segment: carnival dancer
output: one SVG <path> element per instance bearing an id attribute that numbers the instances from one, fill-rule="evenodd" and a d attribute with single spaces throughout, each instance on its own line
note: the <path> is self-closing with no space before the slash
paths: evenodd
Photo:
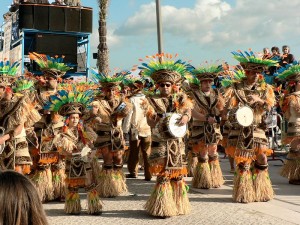
<path id="1" fill-rule="evenodd" d="M 65 196 L 65 166 L 64 157 L 60 155 L 53 143 L 54 138 L 62 128 L 64 124 L 64 119 L 59 114 L 44 110 L 44 104 L 48 101 L 50 96 L 57 94 L 58 85 L 67 71 L 71 69 L 67 64 L 63 63 L 63 57 L 51 57 L 47 55 L 39 54 L 34 52 L 29 54 L 30 59 L 35 61 L 39 66 L 43 76 L 35 76 L 31 78 L 36 80 L 34 96 L 33 98 L 38 104 L 38 109 L 42 117 L 35 125 L 35 130 L 37 134 L 40 144 L 39 148 L 32 151 L 33 158 L 36 158 L 34 167 L 36 169 L 32 177 L 32 180 L 36 187 L 42 201 L 50 201 L 55 199 L 60 200 L 64 200 Z"/>
<path id="2" fill-rule="evenodd" d="M 109 76 L 99 73 L 93 72 L 95 80 L 99 82 L 104 96 L 97 101 L 98 109 L 97 116 L 101 119 L 92 125 L 92 129 L 96 132 L 98 136 L 96 140 L 98 150 L 102 155 L 104 161 L 102 171 L 97 175 L 98 190 L 101 197 L 116 197 L 123 193 L 127 192 L 127 186 L 125 182 L 125 177 L 122 169 L 123 167 L 123 157 L 125 145 L 122 128 L 122 119 L 127 116 L 132 107 L 131 103 L 126 98 L 120 94 L 120 84 L 127 74 L 122 72 Z"/>
<path id="3" fill-rule="evenodd" d="M 139 156 L 139 152 L 143 153 L 142 154 L 144 165 L 144 175 L 146 181 L 150 181 L 152 176 L 149 169 L 149 165 L 148 158 L 150 153 L 151 147 L 151 127 L 147 124 L 147 120 L 141 105 L 145 98 L 145 96 L 142 92 L 144 86 L 142 81 L 138 79 L 133 80 L 129 84 L 130 89 L 133 94 L 129 99 L 133 106 L 133 109 L 124 120 L 123 125 L 123 131 L 125 134 L 130 133 L 130 147 L 128 161 L 127 163 L 129 174 L 125 177 L 130 178 L 137 178 L 138 170 Z"/>
<path id="4" fill-rule="evenodd" d="M 266 84 L 261 73 L 266 70 L 266 67 L 276 65 L 278 62 L 271 60 L 263 60 L 257 57 L 251 51 L 246 53 L 238 52 L 233 52 L 234 58 L 239 61 L 245 72 L 238 71 L 234 79 L 225 79 L 221 82 L 224 85 L 229 83 L 231 85 L 225 92 L 225 97 L 227 101 L 226 109 L 229 111 L 229 120 L 224 124 L 230 127 L 228 138 L 228 144 L 226 148 L 226 153 L 235 159 L 237 167 L 234 179 L 233 198 L 234 202 L 239 202 L 246 203 L 256 201 L 268 201 L 273 199 L 274 195 L 268 171 L 267 156 L 273 152 L 268 147 L 268 141 L 266 137 L 262 117 L 265 112 L 270 110 L 276 101 L 272 87 Z"/>
<path id="5" fill-rule="evenodd" d="M 288 125 L 287 130 L 286 137 L 284 141 L 285 143 L 290 145 L 289 153 L 280 174 L 284 177 L 289 178 L 289 184 L 300 185 L 300 131 L 299 127 L 300 121 L 300 65 L 297 64 L 279 71 L 278 79 L 283 81 L 288 82 L 288 94 L 285 96 L 283 96 L 281 107 L 285 117 L 288 121 Z"/>
<path id="6" fill-rule="evenodd" d="M 191 117 L 192 101 L 183 93 L 177 93 L 173 94 L 172 88 L 177 88 L 175 85 L 187 71 L 185 65 L 178 61 L 174 62 L 172 54 L 157 54 L 156 56 L 146 57 L 152 60 L 148 64 L 144 62 L 140 68 L 143 76 L 150 78 L 156 83 L 159 93 L 148 97 L 143 105 L 147 118 L 148 123 L 152 129 L 152 140 L 151 153 L 149 158 L 150 166 L 150 171 L 153 175 L 157 175 L 157 180 L 153 191 L 150 197 L 144 206 L 146 210 L 150 215 L 164 218 L 177 215 L 188 214 L 190 211 L 190 205 L 187 193 L 188 189 L 183 178 L 187 173 L 186 167 L 183 163 L 182 156 L 182 149 L 184 149 L 184 143 L 182 138 L 174 135 L 170 135 L 167 131 L 168 122 L 174 113 L 177 119 L 175 126 L 185 128 Z"/>
<path id="7" fill-rule="evenodd" d="M 213 89 L 212 86 L 214 80 L 217 76 L 219 72 L 223 71 L 222 65 L 206 65 L 192 70 L 192 74 L 196 77 L 192 80 L 196 80 L 200 87 L 191 91 L 195 104 L 192 114 L 193 119 L 192 130 L 190 138 L 193 142 L 193 152 L 198 156 L 198 163 L 195 169 L 192 182 L 192 186 L 196 188 L 201 188 L 208 189 L 213 187 L 216 188 L 221 186 L 224 182 L 223 176 L 219 162 L 219 157 L 217 151 L 218 142 L 222 139 L 220 128 L 220 117 L 225 105 L 225 101 L 224 99 L 217 89 Z"/>
<path id="8" fill-rule="evenodd" d="M 62 90 L 58 91 L 56 95 L 50 96 L 50 101 L 45 104 L 45 110 L 56 112 L 63 116 L 67 117 L 61 133 L 55 136 L 53 141 L 60 154 L 65 156 L 66 163 L 66 167 L 65 171 L 66 175 L 66 181 L 67 193 L 65 203 L 65 212 L 68 214 L 80 214 L 81 210 L 80 198 L 79 196 L 78 189 L 83 187 L 87 190 L 88 214 L 98 215 L 102 213 L 102 205 L 97 191 L 90 164 L 90 158 L 88 157 L 89 147 L 88 147 L 95 138 L 88 135 L 83 128 L 82 124 L 80 123 L 80 119 L 85 109 L 93 99 L 92 96 L 94 91 L 77 92 L 74 88 L 73 92 Z"/>
<path id="9" fill-rule="evenodd" d="M 0 128 L 1 132 L 0 143 L 0 170 L 14 170 L 23 174 L 28 174 L 31 172 L 32 160 L 29 152 L 26 131 L 27 128 L 31 128 L 35 122 L 37 122 L 40 118 L 39 112 L 35 110 L 35 106 L 29 97 L 28 92 L 22 94 L 13 93 L 12 85 L 17 78 L 17 73 L 19 64 L 15 63 L 11 65 L 9 61 L 5 62 L 0 62 Z"/>

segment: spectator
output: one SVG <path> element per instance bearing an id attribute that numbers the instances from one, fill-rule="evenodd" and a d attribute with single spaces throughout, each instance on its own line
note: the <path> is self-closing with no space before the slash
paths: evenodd
<path id="1" fill-rule="evenodd" d="M 281 60 L 280 49 L 278 47 L 274 46 L 271 49 L 272 54 L 270 58 L 272 60 L 274 60 L 280 62 Z M 272 76 L 275 72 L 276 74 L 276 72 L 278 68 L 277 66 L 272 66 L 270 67 L 269 68 L 269 74 Z"/>
<path id="2" fill-rule="evenodd" d="M 11 225 L 48 225 L 45 213 L 37 192 L 34 186 L 30 181 L 30 180 L 21 174 L 13 171 L 7 171 L 3 172 L 0 172 L 0 224 Z"/>
<path id="3" fill-rule="evenodd" d="M 55 0 L 55 2 L 50 3 L 53 5 L 66 5 L 63 0 Z"/>
<path id="4" fill-rule="evenodd" d="M 270 59 L 271 57 L 270 51 L 269 48 L 263 48 L 263 55 L 262 59 Z"/>
<path id="5" fill-rule="evenodd" d="M 294 62 L 295 60 L 294 56 L 292 56 L 294 55 L 290 53 L 290 49 L 289 46 L 285 45 L 282 47 L 283 55 L 281 57 L 280 66 L 285 66 Z"/>

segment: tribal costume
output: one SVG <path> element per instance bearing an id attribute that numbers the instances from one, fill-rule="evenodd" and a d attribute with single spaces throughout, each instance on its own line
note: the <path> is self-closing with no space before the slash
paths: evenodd
<path id="1" fill-rule="evenodd" d="M 14 94 L 11 88 L 11 84 L 15 82 L 18 64 L 9 65 L 9 62 L 4 63 L 0 61 L 0 68 L 1 72 L 0 81 L 1 96 L 0 105 L 0 126 L 3 130 L 2 131 L 1 141 L 7 141 L 1 145 L 0 156 L 0 170 L 8 170 L 6 169 L 14 170 L 23 174 L 28 174 L 31 172 L 32 160 L 29 152 L 27 139 L 27 130 L 30 131 L 34 123 L 40 119 L 38 112 L 34 109 L 35 107 L 30 98 L 28 92 L 18 93 Z"/>
<path id="2" fill-rule="evenodd" d="M 55 58 L 45 55 L 38 54 L 33 52 L 29 54 L 31 60 L 34 60 L 40 67 L 43 74 L 42 76 L 35 76 L 36 84 L 36 90 L 34 93 L 34 99 L 38 104 L 37 108 L 42 116 L 42 118 L 34 125 L 40 144 L 38 149 L 34 148 L 31 150 L 34 160 L 34 166 L 35 170 L 33 175 L 32 180 L 36 187 L 42 201 L 50 201 L 54 199 L 64 200 L 65 196 L 65 171 L 64 173 L 65 166 L 64 157 L 59 154 L 53 142 L 54 138 L 64 125 L 63 119 L 57 114 L 52 112 L 48 112 L 43 109 L 50 96 L 56 94 L 58 83 L 62 76 L 64 76 L 67 71 L 72 69 L 63 63 L 63 58 L 55 57 Z"/>
<path id="3" fill-rule="evenodd" d="M 152 61 L 147 65 L 143 64 L 142 71 L 142 75 L 150 77 L 159 85 L 161 91 L 168 90 L 163 93 L 148 97 L 143 104 L 147 117 L 148 123 L 152 129 L 152 140 L 151 153 L 149 159 L 151 175 L 157 175 L 156 185 L 150 197 L 145 205 L 146 211 L 151 215 L 161 217 L 166 217 L 190 213 L 190 205 L 187 193 L 188 188 L 184 181 L 183 176 L 187 174 L 187 170 L 182 158 L 182 152 L 184 152 L 184 142 L 181 137 L 180 139 L 168 134 L 164 128 L 170 115 L 177 113 L 181 115 L 179 123 L 185 126 L 191 117 L 192 101 L 183 93 L 173 93 L 169 91 L 171 85 L 175 85 L 187 71 L 183 63 L 165 60 L 164 58 L 171 58 L 169 54 L 158 55 L 157 61 Z"/>
<path id="4" fill-rule="evenodd" d="M 232 85 L 226 90 L 225 95 L 227 102 L 226 109 L 229 109 L 229 118 L 225 125 L 230 128 L 228 136 L 228 144 L 226 149 L 226 153 L 235 159 L 237 165 L 236 174 L 234 178 L 233 199 L 236 202 L 241 202 L 246 203 L 256 201 L 268 201 L 272 199 L 274 195 L 268 171 L 267 156 L 271 154 L 272 150 L 268 149 L 268 141 L 265 134 L 265 129 L 262 118 L 263 114 L 270 110 L 276 101 L 272 87 L 265 83 L 263 77 L 260 73 L 265 70 L 267 66 L 276 64 L 276 62 L 271 60 L 262 60 L 254 56 L 253 52 L 245 52 L 246 56 L 241 53 L 234 52 L 234 57 L 241 62 L 241 66 L 244 68 L 246 75 L 240 76 L 241 72 L 237 72 L 237 77 L 242 79 L 232 80 Z M 254 121 L 250 126 L 244 127 L 237 123 L 235 115 L 238 109 L 243 106 L 247 106 L 252 109 L 254 116 Z"/>
<path id="5" fill-rule="evenodd" d="M 203 67 L 193 70 L 192 73 L 195 77 L 190 81 L 196 80 L 199 85 L 197 89 L 191 89 L 191 96 L 193 97 L 195 104 L 192 114 L 193 118 L 192 129 L 190 140 L 192 141 L 193 148 L 192 146 L 193 153 L 197 155 L 198 159 L 198 163 L 194 171 L 194 174 L 192 182 L 193 187 L 207 189 L 212 187 L 216 188 L 221 186 L 224 182 L 223 176 L 219 162 L 219 157 L 217 151 L 217 146 L 222 137 L 220 130 L 220 117 L 224 107 L 225 101 L 219 91 L 211 88 L 212 83 L 217 74 L 222 70 L 222 66 L 215 66 L 213 65 L 208 67 Z"/>
<path id="6" fill-rule="evenodd" d="M 101 197 L 115 197 L 127 191 L 127 186 L 125 182 L 125 177 L 122 169 L 123 167 L 123 156 L 125 145 L 122 128 L 122 121 L 127 115 L 132 108 L 131 103 L 120 94 L 119 85 L 126 74 L 120 73 L 110 76 L 94 73 L 96 80 L 101 84 L 101 89 L 104 93 L 104 97 L 101 100 L 95 101 L 99 108 L 97 114 L 99 118 L 97 122 L 91 125 L 92 130 L 96 131 L 97 137 L 94 145 L 102 155 L 104 161 L 102 171 L 97 176 L 98 190 Z"/>
<path id="7" fill-rule="evenodd" d="M 300 69 L 300 65 L 293 65 L 279 75 L 278 78 L 285 81 L 288 81 L 289 83 L 288 87 L 290 88 L 288 95 L 284 96 L 282 103 L 282 108 L 285 117 L 288 121 L 288 127 L 286 137 L 284 141 L 285 143 L 290 145 L 290 149 L 286 159 L 286 161 L 281 171 L 281 175 L 289 179 L 290 184 L 300 185 L 300 127 Z"/>
<path id="8" fill-rule="evenodd" d="M 63 116 L 67 116 L 67 120 L 65 121 L 65 125 L 59 135 L 54 136 L 53 142 L 61 155 L 65 156 L 66 166 L 65 172 L 67 192 L 65 204 L 65 212 L 69 214 L 80 214 L 81 208 L 80 199 L 78 191 L 79 188 L 85 188 L 87 192 L 88 210 L 88 214 L 98 215 L 102 213 L 102 205 L 98 193 L 96 189 L 90 162 L 90 159 L 87 154 L 89 149 L 87 146 L 94 140 L 84 130 L 82 125 L 79 123 L 79 117 L 92 100 L 93 91 L 77 92 L 74 87 L 74 92 L 68 92 L 64 90 L 59 90 L 56 96 L 50 96 L 50 101 L 45 106 L 45 110 L 56 112 Z"/>

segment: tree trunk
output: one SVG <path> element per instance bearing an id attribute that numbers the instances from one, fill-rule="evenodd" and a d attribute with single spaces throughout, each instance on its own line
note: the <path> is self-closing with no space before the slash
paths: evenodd
<path id="1" fill-rule="evenodd" d="M 98 72 L 107 75 L 109 74 L 109 51 L 107 45 L 107 39 L 106 41 L 107 32 L 106 21 L 108 8 L 109 2 L 111 0 L 98 0 L 99 8 L 99 26 L 98 30 L 99 34 L 99 42 L 98 49 L 97 64 Z"/>

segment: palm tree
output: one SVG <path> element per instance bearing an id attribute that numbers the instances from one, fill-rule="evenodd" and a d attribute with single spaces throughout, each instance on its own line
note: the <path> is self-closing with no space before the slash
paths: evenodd
<path id="1" fill-rule="evenodd" d="M 98 72 L 107 75 L 109 74 L 109 51 L 107 45 L 107 39 L 106 41 L 107 31 L 106 22 L 108 7 L 110 0 L 98 0 L 99 10 L 99 29 L 98 27 L 99 37 L 98 53 L 97 62 Z"/>

